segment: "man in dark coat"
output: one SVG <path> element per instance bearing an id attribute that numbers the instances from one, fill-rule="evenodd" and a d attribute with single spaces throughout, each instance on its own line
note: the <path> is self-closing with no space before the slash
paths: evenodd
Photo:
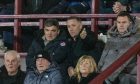
<path id="1" fill-rule="evenodd" d="M 96 37 L 94 33 L 95 32 L 93 32 L 89 29 L 83 27 L 82 23 L 80 18 L 76 17 L 69 17 L 67 20 L 67 28 L 70 36 L 69 40 L 71 47 L 71 57 L 69 58 L 72 66 L 75 66 L 77 62 L 77 61 L 80 57 L 81 56 L 85 54 L 90 54 L 90 51 L 93 51 L 95 45 L 97 40 L 96 41 Z"/>
<path id="2" fill-rule="evenodd" d="M 35 62 L 34 58 L 35 54 L 39 52 L 40 51 L 44 50 L 48 52 L 51 56 L 51 59 L 59 65 L 61 69 L 61 72 L 66 75 L 67 62 L 66 60 L 67 60 L 69 49 L 68 45 L 67 40 L 65 37 L 64 33 L 60 31 L 58 21 L 55 19 L 49 19 L 47 20 L 46 20 L 44 29 L 39 31 L 38 33 L 37 31 L 38 36 L 37 34 L 36 37 L 33 41 L 29 49 L 28 54 L 26 59 L 27 69 L 28 70 L 32 70 L 32 67 L 35 67 L 34 60 Z"/>
<path id="3" fill-rule="evenodd" d="M 20 56 L 16 51 L 12 50 L 8 51 L 7 51 L 4 56 L 4 67 L 3 65 L 0 69 L 0 84 L 23 84 L 25 76 L 25 73 L 24 72 L 20 70 Z"/>

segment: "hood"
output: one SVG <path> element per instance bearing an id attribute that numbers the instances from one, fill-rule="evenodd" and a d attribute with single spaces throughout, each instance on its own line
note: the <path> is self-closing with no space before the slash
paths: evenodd
<path id="1" fill-rule="evenodd" d="M 111 37 L 122 37 L 123 38 L 123 37 L 127 37 L 130 36 L 134 34 L 137 33 L 138 30 L 138 25 L 140 24 L 136 20 L 134 20 L 134 22 L 132 22 L 132 24 L 130 24 L 129 28 L 128 28 L 128 31 L 121 35 L 121 34 L 119 34 L 118 30 L 117 30 L 116 23 L 109 29 L 108 34 L 109 36 L 111 36 Z M 135 19 L 135 18 L 134 18 Z"/>

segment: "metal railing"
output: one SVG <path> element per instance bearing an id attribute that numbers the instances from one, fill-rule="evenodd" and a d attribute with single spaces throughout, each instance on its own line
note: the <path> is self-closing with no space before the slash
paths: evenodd
<path id="1" fill-rule="evenodd" d="M 103 81 L 108 77 L 116 70 L 127 61 L 133 56 L 136 56 L 133 54 L 138 54 L 140 51 L 140 41 L 138 42 L 133 46 L 126 52 L 118 59 L 114 62 L 106 69 L 102 72 L 101 73 L 100 75 L 99 75 L 88 84 L 103 84 Z M 138 73 L 137 76 L 138 74 L 137 79 L 137 84 L 140 84 L 140 80 L 139 82 L 140 79 L 139 78 L 139 75 L 140 77 L 139 72 L 136 73 Z M 138 68 L 138 72 L 140 70 L 140 68 L 139 70 L 140 64 L 138 64 L 137 66 Z M 140 62 L 139 60 L 138 63 Z"/>

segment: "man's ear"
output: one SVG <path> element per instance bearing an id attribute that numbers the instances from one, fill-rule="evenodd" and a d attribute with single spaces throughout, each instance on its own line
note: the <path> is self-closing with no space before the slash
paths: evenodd
<path id="1" fill-rule="evenodd" d="M 130 28 L 133 24 L 133 22 L 130 22 Z"/>
<path id="2" fill-rule="evenodd" d="M 129 25 L 127 30 L 130 31 L 134 30 L 133 29 L 133 25 L 131 21 L 130 24 L 131 25 Z"/>
<path id="3" fill-rule="evenodd" d="M 82 21 L 80 24 L 80 27 L 82 30 L 83 26 Z"/>
<path id="4" fill-rule="evenodd" d="M 58 35 L 60 32 L 60 28 L 58 31 Z"/>

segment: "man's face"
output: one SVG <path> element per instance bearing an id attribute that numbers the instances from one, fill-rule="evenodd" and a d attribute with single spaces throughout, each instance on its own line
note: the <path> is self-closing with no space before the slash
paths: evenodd
<path id="1" fill-rule="evenodd" d="M 59 29 L 55 26 L 49 26 L 51 27 L 46 27 L 44 28 L 45 38 L 49 41 L 53 40 L 57 37 L 59 33 Z"/>
<path id="2" fill-rule="evenodd" d="M 13 73 L 17 72 L 19 65 L 20 65 L 19 60 L 16 55 L 12 54 L 6 54 L 8 55 L 4 57 L 4 63 L 8 73 Z"/>
<path id="3" fill-rule="evenodd" d="M 131 23 L 128 18 L 127 16 L 119 16 L 117 19 L 117 28 L 120 34 L 121 32 L 122 34 L 127 31 L 127 30 Z"/>
<path id="4" fill-rule="evenodd" d="M 67 21 L 67 26 L 69 33 L 70 34 L 72 38 L 74 38 L 79 35 L 80 32 L 82 28 L 82 23 L 78 21 L 75 19 L 71 19 Z"/>
<path id="5" fill-rule="evenodd" d="M 37 70 L 41 73 L 47 69 L 49 68 L 50 63 L 47 59 L 43 58 L 40 58 L 36 59 L 36 64 Z"/>

